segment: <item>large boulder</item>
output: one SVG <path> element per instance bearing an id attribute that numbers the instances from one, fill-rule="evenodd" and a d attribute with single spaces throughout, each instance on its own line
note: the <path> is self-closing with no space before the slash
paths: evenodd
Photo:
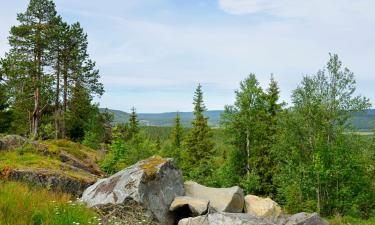
<path id="1" fill-rule="evenodd" d="M 287 225 L 329 225 L 329 224 L 326 220 L 322 219 L 317 213 L 308 214 L 310 213 L 301 212 L 293 215 L 288 218 L 286 223 L 284 224 Z"/>
<path id="2" fill-rule="evenodd" d="M 214 213 L 212 214 L 208 214 L 204 216 L 186 218 L 179 221 L 178 225 L 276 225 L 273 223 L 268 221 L 261 218 L 259 218 L 249 214 L 239 213 Z"/>
<path id="3" fill-rule="evenodd" d="M 121 171 L 108 178 L 99 180 L 93 185 L 86 189 L 81 199 L 90 207 L 111 204 L 125 204 L 130 199 L 143 205 L 148 212 L 162 224 L 168 225 L 175 223 L 174 215 L 168 210 L 175 197 L 184 195 L 184 189 L 182 176 L 180 171 L 176 168 L 171 159 L 165 159 L 158 157 L 151 157 Z"/>
<path id="4" fill-rule="evenodd" d="M 249 214 L 251 214 L 258 217 L 270 219 L 272 221 L 276 221 L 282 213 L 281 208 L 278 204 L 271 199 L 269 198 L 263 198 L 253 195 L 249 195 L 245 196 L 245 212 Z"/>
<path id="5" fill-rule="evenodd" d="M 185 186 L 186 196 L 209 200 L 211 208 L 218 212 L 224 212 L 239 213 L 243 212 L 244 202 L 244 197 L 243 190 L 237 186 L 229 188 L 212 188 L 204 186 L 192 181 L 186 181 L 184 185 Z"/>
<path id="6" fill-rule="evenodd" d="M 170 207 L 170 211 L 175 212 L 176 212 L 177 215 L 184 214 L 188 215 L 188 217 L 193 216 L 199 216 L 205 214 L 208 210 L 209 205 L 209 201 L 205 199 L 201 199 L 187 196 L 179 196 L 175 198 Z"/>
<path id="7" fill-rule="evenodd" d="M 0 139 L 0 151 L 3 150 L 11 150 L 20 147 L 25 144 L 29 142 L 28 139 L 25 138 L 21 136 L 17 135 L 8 135 Z"/>

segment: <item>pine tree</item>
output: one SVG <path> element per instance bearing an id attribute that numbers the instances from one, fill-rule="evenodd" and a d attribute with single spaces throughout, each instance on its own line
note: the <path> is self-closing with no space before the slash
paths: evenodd
<path id="1" fill-rule="evenodd" d="M 18 55 L 22 61 L 18 62 L 20 66 L 24 66 L 27 72 L 24 78 L 29 82 L 32 89 L 32 93 L 27 93 L 32 95 L 34 100 L 33 109 L 31 110 L 31 135 L 34 139 L 38 137 L 39 128 L 43 111 L 48 104 L 49 97 L 48 96 L 50 86 L 50 76 L 46 73 L 45 68 L 51 60 L 49 45 L 55 24 L 56 14 L 55 6 L 53 2 L 48 0 L 31 0 L 25 13 L 18 14 L 17 19 L 19 21 L 20 25 L 12 27 L 9 39 L 9 43 L 11 47 L 10 55 Z M 12 80 L 17 81 L 17 77 L 10 77 Z"/>
<path id="2" fill-rule="evenodd" d="M 168 157 L 172 157 L 178 166 L 179 165 L 181 164 L 183 137 L 183 128 L 181 124 L 180 112 L 176 112 L 176 117 L 174 121 L 174 125 L 171 132 L 167 145 L 164 146 L 164 152 L 162 152 L 162 154 Z"/>
<path id="3" fill-rule="evenodd" d="M 139 126 L 139 122 L 135 107 L 134 106 L 131 110 L 131 112 L 128 123 L 128 131 L 127 140 L 128 140 L 132 139 L 135 135 L 139 133 L 140 129 Z"/>
<path id="4" fill-rule="evenodd" d="M 81 87 L 80 83 L 76 83 L 72 96 L 68 104 L 70 110 L 66 114 L 66 118 L 67 124 L 66 128 L 67 132 L 69 138 L 76 141 L 80 141 L 84 138 L 85 132 L 89 129 L 90 119 L 95 117 L 96 113 L 95 106 L 91 104 L 91 96 L 87 93 L 85 89 Z"/>
<path id="5" fill-rule="evenodd" d="M 178 149 L 181 147 L 183 139 L 183 128 L 181 124 L 181 122 L 180 113 L 178 112 L 177 111 L 176 116 L 174 123 L 174 126 L 170 137 L 172 144 L 173 147 Z"/>
<path id="6" fill-rule="evenodd" d="M 201 179 L 210 176 L 212 172 L 212 168 L 210 168 L 210 160 L 213 156 L 214 144 L 211 139 L 212 137 L 212 133 L 210 128 L 208 125 L 208 119 L 204 117 L 204 113 L 206 110 L 203 100 L 202 86 L 199 84 L 195 92 L 193 106 L 194 104 L 194 114 L 195 118 L 192 122 L 192 127 L 184 140 L 183 146 L 184 146 L 183 160 L 184 166 L 186 172 L 185 175 L 192 179 Z"/>
<path id="7" fill-rule="evenodd" d="M 0 68 L 0 133 L 7 132 L 10 126 L 11 122 L 11 113 L 12 112 L 8 111 L 9 104 L 8 103 L 8 96 L 6 96 L 6 90 L 5 85 L 3 82 L 1 73 L 1 65 Z"/>

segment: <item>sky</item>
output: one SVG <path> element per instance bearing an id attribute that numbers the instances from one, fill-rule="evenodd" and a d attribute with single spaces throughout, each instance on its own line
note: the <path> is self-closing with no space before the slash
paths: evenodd
<path id="1" fill-rule="evenodd" d="M 191 111 L 193 94 L 199 82 L 203 87 L 205 104 L 209 110 L 223 109 L 224 105 L 233 104 L 235 97 L 234 92 L 239 86 L 239 82 L 251 73 L 255 73 L 262 87 L 267 88 L 271 73 L 279 83 L 282 101 L 290 102 L 291 93 L 300 83 L 304 75 L 311 75 L 323 68 L 329 58 L 329 53 L 337 53 L 345 66 L 355 73 L 358 93 L 370 98 L 371 102 L 375 104 L 375 79 L 373 66 L 375 62 L 375 0 L 369 0 L 187 0 L 55 0 L 58 13 L 67 21 L 71 23 L 79 21 L 89 36 L 89 52 L 92 59 L 96 61 L 106 92 L 102 97 L 94 99 L 103 107 L 128 111 L 134 106 L 138 112 L 156 112 Z M 28 0 L 0 0 L 0 57 L 4 56 L 8 48 L 7 38 L 11 26 L 17 24 L 16 15 L 26 10 Z"/>

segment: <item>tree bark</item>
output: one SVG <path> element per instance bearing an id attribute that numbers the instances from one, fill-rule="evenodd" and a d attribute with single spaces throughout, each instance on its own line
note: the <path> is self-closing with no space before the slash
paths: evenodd
<path id="1" fill-rule="evenodd" d="M 60 110 L 60 104 L 59 100 L 60 92 L 60 58 L 58 55 L 57 59 L 56 78 L 56 87 L 55 106 L 55 139 L 59 139 L 60 137 L 60 119 L 61 115 Z"/>

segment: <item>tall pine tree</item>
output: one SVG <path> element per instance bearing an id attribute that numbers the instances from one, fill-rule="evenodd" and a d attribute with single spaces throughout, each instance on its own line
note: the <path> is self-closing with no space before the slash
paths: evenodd
<path id="1" fill-rule="evenodd" d="M 21 79 L 17 78 L 21 74 L 9 73 L 8 75 L 9 81 L 23 85 L 19 82 L 27 82 L 30 87 L 30 93 L 25 94 L 33 97 L 33 108 L 29 109 L 31 124 L 31 135 L 34 139 L 38 137 L 38 133 L 42 115 L 44 110 L 49 104 L 49 96 L 51 84 L 50 74 L 48 74 L 46 68 L 49 64 L 51 60 L 50 41 L 55 28 L 56 16 L 55 4 L 49 0 L 31 0 L 25 13 L 18 14 L 17 19 L 20 24 L 17 26 L 12 27 L 9 38 L 10 50 L 9 57 L 13 57 L 13 59 L 18 59 L 17 66 L 22 67 L 24 72 Z"/>
<path id="2" fill-rule="evenodd" d="M 204 115 L 206 108 L 203 101 L 203 95 L 202 86 L 199 84 L 195 92 L 193 106 L 194 104 L 194 114 L 195 118 L 192 122 L 192 127 L 189 131 L 184 140 L 183 146 L 184 146 L 183 158 L 183 162 L 185 171 L 185 176 L 192 179 L 198 180 L 211 175 L 212 171 L 212 168 L 210 168 L 210 161 L 213 156 L 214 146 L 212 139 L 212 133 L 210 128 L 208 125 L 208 119 Z"/>

